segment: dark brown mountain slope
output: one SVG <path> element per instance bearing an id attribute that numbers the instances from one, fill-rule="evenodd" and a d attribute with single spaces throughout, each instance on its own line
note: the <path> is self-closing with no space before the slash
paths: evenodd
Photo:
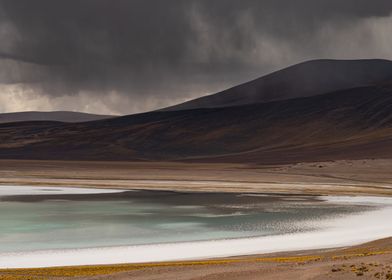
<path id="1" fill-rule="evenodd" d="M 162 110 L 183 110 L 203 108 L 210 108 L 236 106 L 250 104 L 318 95 L 346 89 L 376 85 L 392 79 L 392 62 L 387 60 L 373 59 L 367 59 L 363 60 L 314 60 L 301 63 L 270 74 L 249 82 L 234 87 L 215 94 L 206 96 L 164 109 Z"/>
<path id="2" fill-rule="evenodd" d="M 384 85 L 361 87 L 310 97 L 233 107 L 148 113 L 92 122 L 73 124 L 67 124 L 55 122 L 29 122 L 0 125 L 0 158 L 29 159 L 115 160 L 177 160 L 243 162 L 266 163 L 264 164 L 356 158 L 392 158 L 392 86 Z"/>

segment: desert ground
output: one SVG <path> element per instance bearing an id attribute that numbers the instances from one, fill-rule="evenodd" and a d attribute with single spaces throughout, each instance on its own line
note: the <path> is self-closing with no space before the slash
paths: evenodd
<path id="1" fill-rule="evenodd" d="M 367 195 L 388 196 L 392 195 L 392 160 L 384 159 L 351 160 L 269 166 L 234 164 L 183 163 L 129 162 L 37 161 L 0 160 L 0 185 L 10 185 L 65 186 L 80 187 L 189 191 L 268 193 L 324 195 Z M 237 257 L 221 259 L 143 264 L 36 269 L 0 270 L 0 279 L 160 279 L 302 279 L 392 279 L 392 239 L 385 239 L 349 248 L 339 248 L 328 250 L 282 253 L 270 255 Z"/>
<path id="2" fill-rule="evenodd" d="M 366 160 L 349 160 L 292 164 L 288 165 L 256 165 L 205 163 L 157 162 L 99 162 L 77 161 L 39 161 L 17 160 L 0 160 L 0 185 L 34 185 L 133 189 L 205 192 L 237 192 L 260 193 L 276 193 L 326 195 L 330 194 L 351 195 L 392 195 L 392 159 L 368 159 Z"/>

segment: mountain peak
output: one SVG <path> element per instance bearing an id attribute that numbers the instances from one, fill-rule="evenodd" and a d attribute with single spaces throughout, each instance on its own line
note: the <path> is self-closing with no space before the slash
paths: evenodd
<path id="1" fill-rule="evenodd" d="M 343 60 L 323 59 L 307 61 L 285 68 L 262 77 L 217 93 L 188 101 L 184 103 L 163 109 L 165 111 L 171 111 L 204 108 L 212 108 L 237 106 L 303 97 L 314 96 L 330 92 L 365 86 L 381 84 L 392 80 L 392 61 L 379 59 Z"/>

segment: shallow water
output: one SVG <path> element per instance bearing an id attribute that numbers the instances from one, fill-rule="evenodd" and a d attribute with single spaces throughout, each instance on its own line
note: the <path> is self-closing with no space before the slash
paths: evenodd
<path id="1" fill-rule="evenodd" d="M 307 196 L 253 195 L 235 194 L 132 191 L 123 192 L 109 191 L 102 193 L 98 191 L 43 188 L 0 187 L 0 267 L 7 267 L 6 261 L 15 267 L 35 266 L 51 265 L 50 260 L 54 261 L 53 253 L 58 257 L 59 252 L 68 252 L 72 260 L 68 262 L 60 258 L 54 265 L 62 265 L 143 261 L 148 261 L 213 256 L 207 252 L 215 246 L 214 256 L 241 253 L 269 251 L 279 248 L 280 239 L 288 240 L 295 236 L 310 241 L 309 236 L 329 232 L 331 237 L 335 234 L 342 234 L 350 222 L 361 217 L 370 216 L 372 220 L 384 210 L 390 211 L 391 200 L 368 198 L 356 199 L 340 197 L 324 198 Z M 114 254 L 110 259 L 104 258 L 95 261 L 97 252 L 82 248 L 105 248 Z M 117 261 L 115 248 L 132 248 L 132 256 L 138 251 L 139 258 L 127 256 L 124 251 L 122 258 Z M 384 228 L 375 232 L 373 224 L 372 235 L 387 234 Z M 171 256 L 172 252 L 180 252 L 184 255 Z M 238 245 L 227 251 L 231 246 L 227 242 Z M 33 265 L 31 258 L 41 262 Z M 276 241 L 264 245 L 268 239 Z M 362 236 L 364 240 L 370 237 L 367 230 L 367 236 Z M 78 261 L 77 254 L 84 254 Z M 340 240 L 354 240 L 345 237 Z M 211 240 L 215 243 L 206 246 Z M 203 251 L 194 250 L 206 247 Z M 41 254 L 41 258 L 37 257 L 36 253 Z M 175 243 L 180 247 L 172 247 Z"/>

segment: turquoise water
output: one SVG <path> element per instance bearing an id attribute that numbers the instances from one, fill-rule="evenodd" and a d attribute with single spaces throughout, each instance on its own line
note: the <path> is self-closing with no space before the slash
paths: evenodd
<path id="1" fill-rule="evenodd" d="M 234 194 L 207 194 L 139 191 L 141 192 L 130 192 L 102 194 L 33 194 L 0 196 L 0 253 L 55 249 L 99 247 L 179 242 L 259 236 L 265 236 L 318 230 L 318 221 L 358 212 L 372 210 L 372 206 L 333 204 L 315 197 L 242 195 Z"/>

